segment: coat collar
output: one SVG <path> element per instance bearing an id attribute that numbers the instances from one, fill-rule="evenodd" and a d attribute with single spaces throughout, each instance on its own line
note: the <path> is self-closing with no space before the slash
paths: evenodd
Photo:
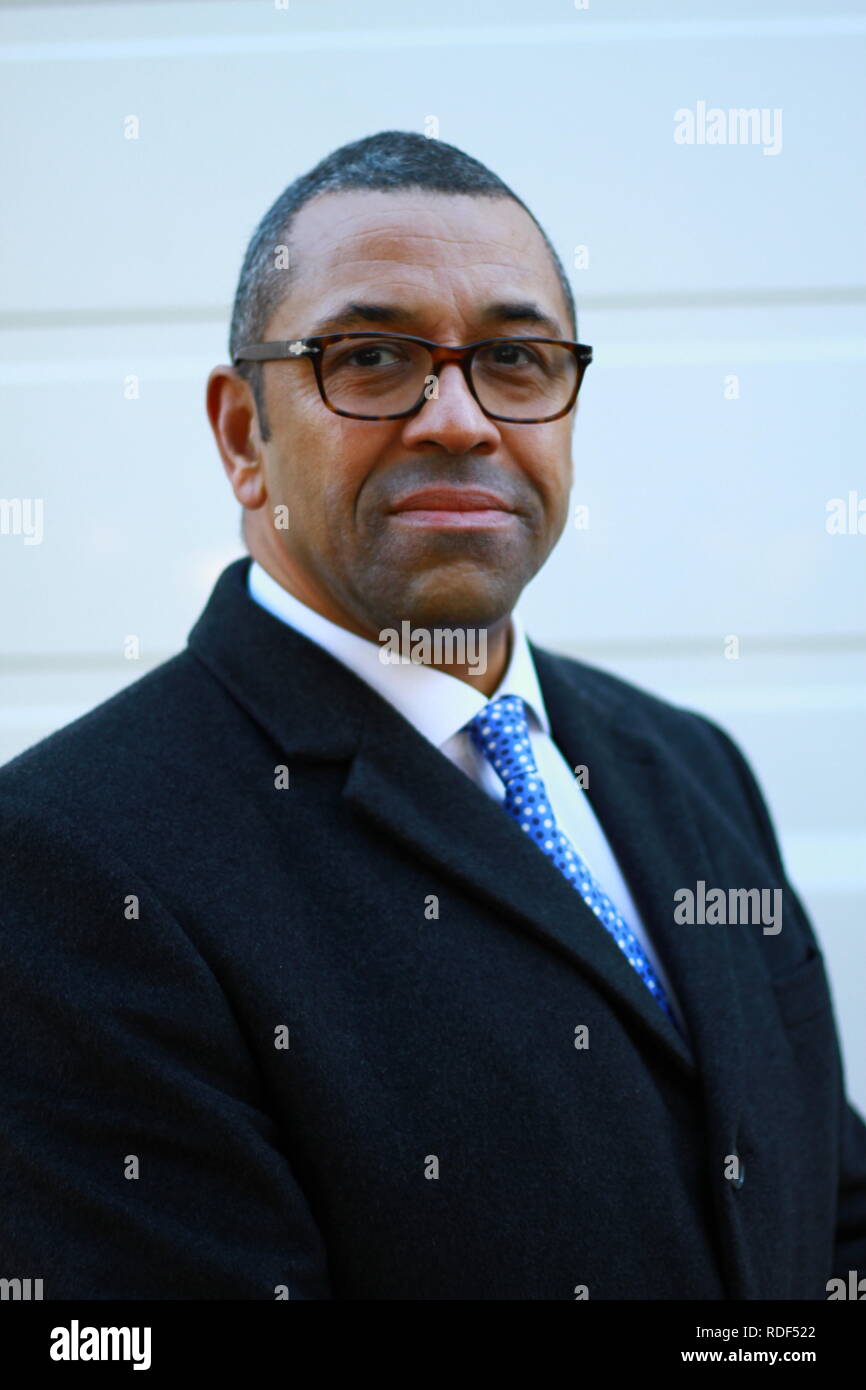
<path id="1" fill-rule="evenodd" d="M 255 561 L 248 569 L 248 585 L 251 595 L 265 609 L 339 660 L 402 714 L 435 746 L 441 749 L 483 709 L 489 697 L 463 681 L 431 666 L 400 661 L 396 664 L 383 664 L 381 644 L 348 631 L 315 611 L 288 592 Z M 511 615 L 511 638 L 508 664 L 496 693 L 519 694 L 547 736 L 551 732 L 544 702 L 520 614 L 515 608 Z M 408 632 L 400 631 L 397 635 L 408 640 Z"/>

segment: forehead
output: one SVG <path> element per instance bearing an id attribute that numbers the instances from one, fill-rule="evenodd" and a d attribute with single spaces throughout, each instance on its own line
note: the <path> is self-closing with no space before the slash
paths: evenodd
<path id="1" fill-rule="evenodd" d="M 292 288 L 290 295 L 293 310 L 321 308 L 325 300 L 335 302 L 374 286 L 390 288 L 391 296 L 430 300 L 442 306 L 467 307 L 469 301 L 495 289 L 499 298 L 531 297 L 543 302 L 548 311 L 562 316 L 565 308 L 561 287 L 548 250 L 533 219 L 512 199 L 431 193 L 427 190 L 354 191 L 321 195 L 304 206 L 296 216 L 291 235 Z"/>

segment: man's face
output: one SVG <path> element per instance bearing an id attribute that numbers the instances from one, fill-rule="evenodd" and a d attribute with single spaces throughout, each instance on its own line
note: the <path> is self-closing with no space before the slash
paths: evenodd
<path id="1" fill-rule="evenodd" d="M 437 391 L 412 418 L 371 422 L 341 417 L 324 407 L 310 363 L 302 360 L 264 364 L 264 396 L 271 437 L 261 447 L 268 497 L 251 530 L 251 550 L 303 600 L 342 624 L 371 637 L 408 619 L 415 626 L 491 627 L 507 617 L 524 587 L 542 566 L 565 526 L 571 482 L 571 435 L 574 413 L 544 424 L 509 424 L 488 419 L 474 400 L 458 365 L 442 366 Z M 530 217 L 514 201 L 412 192 L 329 193 L 307 204 L 296 217 L 291 240 L 293 279 L 287 297 L 268 324 L 262 340 L 288 339 L 344 330 L 409 332 L 443 344 L 459 344 L 497 335 L 573 337 L 561 286 L 541 236 Z M 436 485 L 485 489 L 503 500 L 509 510 L 445 515 L 391 509 L 412 491 Z M 350 318 L 342 308 L 350 303 L 394 308 L 397 319 Z M 553 324 L 496 311 L 490 306 L 533 303 Z M 289 507 L 289 529 L 273 529 L 273 506 Z"/>

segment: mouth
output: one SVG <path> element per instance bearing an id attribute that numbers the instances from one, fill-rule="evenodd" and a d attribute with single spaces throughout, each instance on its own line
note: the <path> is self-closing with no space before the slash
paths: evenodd
<path id="1" fill-rule="evenodd" d="M 488 529 L 508 526 L 515 522 L 517 516 L 507 502 L 496 494 L 480 489 L 435 487 L 422 489 L 409 494 L 388 510 L 401 524 L 416 527 L 434 527 L 438 529 Z"/>

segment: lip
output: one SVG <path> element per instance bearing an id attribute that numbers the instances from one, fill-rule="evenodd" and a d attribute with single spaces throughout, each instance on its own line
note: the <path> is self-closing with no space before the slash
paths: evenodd
<path id="1" fill-rule="evenodd" d="M 478 530 L 489 530 L 511 527 L 516 524 L 516 514 L 500 509 L 474 507 L 470 510 L 444 509 L 422 509 L 413 507 L 393 514 L 395 524 L 405 528 L 431 528 L 439 531 Z"/>
<path id="2" fill-rule="evenodd" d="M 472 488 L 453 488 L 440 486 L 420 489 L 404 497 L 389 510 L 394 513 L 420 512 L 428 515 L 450 513 L 510 514 L 512 510 L 504 499 L 489 491 Z"/>

